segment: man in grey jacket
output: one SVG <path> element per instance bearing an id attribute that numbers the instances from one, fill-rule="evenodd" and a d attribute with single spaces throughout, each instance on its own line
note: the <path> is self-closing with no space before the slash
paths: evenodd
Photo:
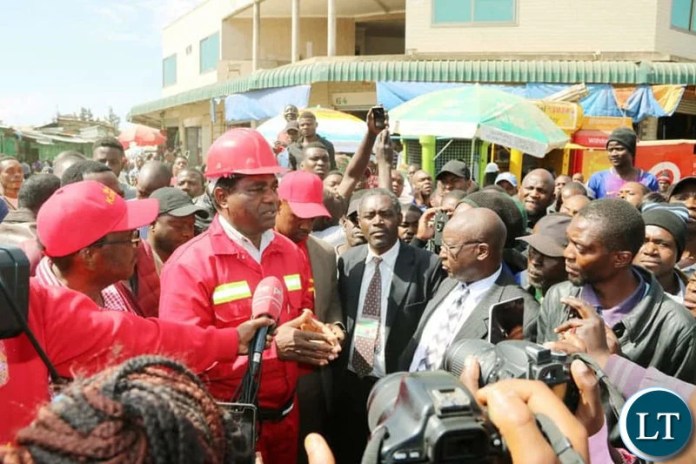
<path id="1" fill-rule="evenodd" d="M 555 333 L 555 328 L 570 318 L 577 317 L 577 308 L 581 305 L 598 313 L 617 337 L 623 356 L 644 367 L 652 366 L 667 374 L 692 383 L 696 382 L 696 323 L 685 308 L 669 298 L 652 274 L 631 264 L 644 241 L 645 227 L 641 214 L 631 205 L 616 199 L 605 199 L 590 203 L 575 216 L 567 230 L 569 242 L 564 254 L 569 280 L 551 288 L 543 301 L 538 323 L 538 343 L 563 339 L 564 333 Z"/>

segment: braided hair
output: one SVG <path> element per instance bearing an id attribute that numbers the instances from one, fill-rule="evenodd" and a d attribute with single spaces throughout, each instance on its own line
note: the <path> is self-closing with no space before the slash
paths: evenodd
<path id="1" fill-rule="evenodd" d="M 222 411 L 198 378 L 181 364 L 160 356 L 139 356 L 84 380 L 75 381 L 38 412 L 38 416 L 31 425 L 19 431 L 16 440 L 19 447 L 5 452 L 4 463 L 20 464 L 49 462 L 58 464 L 82 462 L 137 463 L 234 463 L 239 445 L 243 443 L 232 425 L 229 415 Z"/>

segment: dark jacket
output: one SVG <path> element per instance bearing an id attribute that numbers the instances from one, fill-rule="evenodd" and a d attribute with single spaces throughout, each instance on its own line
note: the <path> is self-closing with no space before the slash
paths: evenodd
<path id="1" fill-rule="evenodd" d="M 385 349 L 385 365 L 387 374 L 398 370 L 398 360 L 417 327 L 427 303 L 432 299 L 445 276 L 439 258 L 430 252 L 401 244 L 395 266 L 389 296 L 386 321 L 389 331 Z M 338 263 L 339 278 L 338 283 L 343 311 L 344 322 L 348 331 L 338 364 L 343 368 L 347 365 L 359 303 L 360 289 L 365 268 L 365 260 L 367 256 L 367 244 L 351 248 L 340 256 Z"/>
<path id="2" fill-rule="evenodd" d="M 452 341 L 452 343 L 465 338 L 486 339 L 488 334 L 488 327 L 489 311 L 491 306 L 502 301 L 520 297 L 524 298 L 524 334 L 526 339 L 533 341 L 537 331 L 536 327 L 539 311 L 539 306 L 535 299 L 515 283 L 514 279 L 507 272 L 502 272 L 490 288 L 488 289 Z M 425 328 L 430 318 L 438 307 L 461 282 L 451 278 L 446 278 L 441 284 L 438 291 L 426 308 L 416 331 L 398 362 L 402 370 L 408 371 Z"/>
<path id="3" fill-rule="evenodd" d="M 634 309 L 612 328 L 618 338 L 623 355 L 630 360 L 644 367 L 652 366 L 667 374 L 691 383 L 696 382 L 696 321 L 686 309 L 669 298 L 652 274 L 639 267 L 633 267 L 650 286 L 646 296 Z M 538 342 L 554 341 L 558 338 L 553 329 L 570 318 L 569 309 L 559 301 L 564 296 L 580 297 L 582 287 L 576 286 L 569 282 L 563 282 L 552 287 L 547 293 L 542 304 L 538 324 Z"/>

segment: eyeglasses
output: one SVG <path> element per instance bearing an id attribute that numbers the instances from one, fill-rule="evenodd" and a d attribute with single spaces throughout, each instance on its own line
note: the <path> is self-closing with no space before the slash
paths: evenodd
<path id="1" fill-rule="evenodd" d="M 114 245 L 129 244 L 133 246 L 137 246 L 140 241 L 140 235 L 139 230 L 134 230 L 131 234 L 131 238 L 125 240 L 107 241 L 103 238 L 89 246 L 92 247 L 101 247 L 109 245 Z"/>
<path id="2" fill-rule="evenodd" d="M 447 253 L 454 258 L 456 258 L 460 252 L 465 246 L 481 244 L 485 242 L 477 241 L 471 241 L 469 242 L 464 242 L 458 245 L 449 245 L 444 242 L 441 243 L 441 249 Z M 452 252 L 456 249 L 456 253 Z"/>

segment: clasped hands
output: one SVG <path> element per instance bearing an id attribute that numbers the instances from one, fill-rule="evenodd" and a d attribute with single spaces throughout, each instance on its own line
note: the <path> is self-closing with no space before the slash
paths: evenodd
<path id="1" fill-rule="evenodd" d="M 315 319 L 311 310 L 305 309 L 300 316 L 278 327 L 275 340 L 280 360 L 289 360 L 316 366 L 324 366 L 337 358 L 341 350 L 341 344 L 345 335 L 341 329 L 334 324 L 325 324 Z"/>

